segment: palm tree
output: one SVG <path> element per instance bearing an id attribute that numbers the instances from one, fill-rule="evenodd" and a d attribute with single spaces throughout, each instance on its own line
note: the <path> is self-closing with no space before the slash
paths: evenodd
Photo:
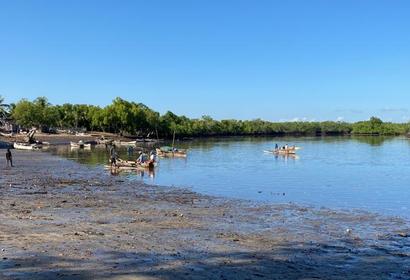
<path id="1" fill-rule="evenodd" d="M 4 99 L 0 94 L 0 122 L 1 124 L 3 120 L 8 116 L 10 105 L 6 104 L 4 104 Z"/>

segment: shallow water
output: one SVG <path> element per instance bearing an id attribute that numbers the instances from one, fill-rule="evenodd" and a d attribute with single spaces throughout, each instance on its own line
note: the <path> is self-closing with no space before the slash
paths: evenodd
<path id="1" fill-rule="evenodd" d="M 353 138 L 349 137 L 305 137 L 301 138 L 230 138 L 199 140 L 178 143 L 179 147 L 189 149 L 188 159 L 161 159 L 155 174 L 143 173 L 128 173 L 123 175 L 132 180 L 140 180 L 158 185 L 186 187 L 202 193 L 229 197 L 272 202 L 290 202 L 323 207 L 350 209 L 362 209 L 384 214 L 410 218 L 410 140 L 402 138 L 364 137 Z M 78 161 L 82 163 L 103 166 L 109 156 L 104 148 L 94 148 L 90 151 L 71 150 L 68 146 L 53 148 L 52 152 Z M 273 148 L 275 143 L 282 145 L 288 143 L 302 147 L 296 157 L 276 156 L 262 152 Z M 127 149 L 121 149 L 121 157 L 127 157 Z"/>

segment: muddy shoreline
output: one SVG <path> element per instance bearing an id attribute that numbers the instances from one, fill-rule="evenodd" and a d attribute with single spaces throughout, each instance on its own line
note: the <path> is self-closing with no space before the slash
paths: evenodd
<path id="1" fill-rule="evenodd" d="M 109 133 L 95 132 L 89 133 L 82 135 L 76 135 L 61 133 L 57 134 L 53 134 L 43 133 L 38 132 L 34 135 L 36 140 L 44 142 L 48 142 L 52 145 L 64 145 L 69 144 L 71 141 L 76 142 L 80 140 L 87 141 L 94 141 L 102 136 L 110 139 L 121 140 L 126 141 L 126 140 L 130 141 L 130 138 L 123 137 L 113 134 Z M 11 144 L 15 142 L 24 142 L 26 137 L 22 134 L 16 134 L 15 136 L 9 137 L 0 136 L 0 141 Z"/>
<path id="2" fill-rule="evenodd" d="M 277 205 L 257 204 L 245 201 L 219 198 L 203 195 L 182 189 L 152 186 L 137 182 L 130 182 L 120 177 L 112 176 L 99 169 L 83 165 L 42 152 L 14 151 L 15 168 L 5 168 L 5 162 L 1 162 L 0 190 L 0 279 L 410 279 L 410 221 L 358 211 L 351 212 L 309 208 L 291 204 Z"/>

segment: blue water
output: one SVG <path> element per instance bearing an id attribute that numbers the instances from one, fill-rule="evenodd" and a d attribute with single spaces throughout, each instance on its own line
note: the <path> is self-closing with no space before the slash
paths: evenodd
<path id="1" fill-rule="evenodd" d="M 158 185 L 186 187 L 198 192 L 212 195 L 261 201 L 286 203 L 291 202 L 311 206 L 350 209 L 362 209 L 385 214 L 410 218 L 410 140 L 402 138 L 360 137 L 355 138 L 345 137 L 313 137 L 309 138 L 235 138 L 199 140 L 179 144 L 180 147 L 189 149 L 188 159 L 161 159 L 154 176 L 135 174 L 124 175 L 133 180 L 140 180 Z M 275 143 L 296 145 L 302 147 L 296 157 L 276 156 L 262 152 L 273 148 Z M 102 155 L 97 158 L 102 165 L 106 158 L 104 150 Z M 97 149 L 92 151 L 93 154 L 102 152 Z"/>

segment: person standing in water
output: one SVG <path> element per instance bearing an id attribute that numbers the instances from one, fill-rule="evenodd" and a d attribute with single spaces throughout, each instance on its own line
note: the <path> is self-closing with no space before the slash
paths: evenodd
<path id="1" fill-rule="evenodd" d="M 12 158 L 12 154 L 10 150 L 10 149 L 7 149 L 6 156 L 7 166 L 9 166 L 9 163 L 12 168 L 13 166 Z"/>
<path id="2" fill-rule="evenodd" d="M 134 150 L 132 146 L 128 146 L 127 151 L 127 153 L 129 157 L 133 156 Z"/>
<path id="3" fill-rule="evenodd" d="M 113 166 L 116 167 L 116 163 L 117 155 L 115 147 L 115 145 L 112 145 L 110 148 L 110 157 L 111 169 Z"/>

